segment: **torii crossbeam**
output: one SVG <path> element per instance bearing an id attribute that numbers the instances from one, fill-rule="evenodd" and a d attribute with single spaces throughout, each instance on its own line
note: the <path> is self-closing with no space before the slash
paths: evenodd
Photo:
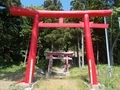
<path id="1" fill-rule="evenodd" d="M 23 16 L 27 16 L 34 17 L 34 21 L 32 31 L 31 41 L 29 54 L 25 77 L 23 81 L 24 82 L 29 84 L 32 83 L 34 74 L 34 70 L 36 57 L 36 53 L 38 38 L 38 27 L 42 28 L 43 27 L 53 28 L 54 27 L 67 27 L 71 28 L 76 27 L 83 28 L 84 30 L 86 46 L 86 51 L 87 55 L 88 65 L 90 80 L 92 86 L 98 85 L 98 81 L 96 73 L 96 68 L 94 56 L 93 49 L 91 33 L 90 28 L 108 28 L 108 24 L 97 24 L 92 22 L 91 23 L 89 19 L 92 17 L 96 17 L 96 16 L 100 17 L 105 16 L 110 16 L 112 12 L 112 10 L 95 10 L 77 11 L 50 11 L 38 10 L 34 10 L 18 7 L 10 7 L 10 12 L 12 15 Z M 75 23 L 65 23 L 63 22 L 63 18 L 83 18 L 83 22 Z M 59 18 L 59 22 L 57 23 L 44 23 L 41 21 L 39 21 L 41 17 L 42 19 L 43 17 L 46 18 Z"/>

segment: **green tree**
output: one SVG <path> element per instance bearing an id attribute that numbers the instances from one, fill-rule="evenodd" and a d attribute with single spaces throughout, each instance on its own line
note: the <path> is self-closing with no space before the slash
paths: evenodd
<path id="1" fill-rule="evenodd" d="M 9 12 L 9 6 L 13 5 L 14 2 L 14 5 L 19 6 L 22 4 L 20 3 L 16 3 L 20 1 L 19 0 L 13 1 L 1 0 L 0 2 L 0 6 L 5 8 L 0 8 L 0 23 L 1 21 L 0 27 L 1 25 L 0 30 L 0 41 L 1 39 L 0 47 L 1 53 L 0 51 L 0 56 L 1 60 L 0 61 L 2 65 L 5 63 L 7 63 L 4 65 L 9 65 L 11 61 L 12 63 L 13 61 L 17 62 L 19 55 L 19 50 L 18 52 L 20 44 L 20 42 L 19 44 L 20 38 L 18 38 L 19 36 L 19 32 L 21 28 L 20 26 L 21 20 L 21 18 L 16 16 L 17 17 L 13 17 Z"/>
<path id="2" fill-rule="evenodd" d="M 21 46 L 21 50 L 20 51 L 22 56 L 23 56 L 24 61 L 25 63 L 28 57 L 28 54 L 31 41 L 31 35 L 32 29 L 34 18 L 32 17 L 26 17 L 22 16 L 22 21 L 21 28 L 22 28 L 20 32 L 19 33 L 21 40 L 22 38 Z M 40 6 L 35 6 L 31 5 L 31 6 L 24 7 L 26 8 L 34 10 L 42 10 L 44 9 Z M 38 55 L 39 57 L 38 53 L 39 55 L 39 49 L 38 52 L 37 57 L 36 58 L 38 62 L 39 58 Z M 41 45 L 39 41 L 38 46 L 38 50 L 40 46 Z M 40 36 L 39 40 L 41 38 Z M 40 58 L 41 60 L 41 55 Z"/>
<path id="3" fill-rule="evenodd" d="M 83 36 L 84 38 L 83 34 L 83 30 L 79 28 L 80 29 L 76 28 L 75 28 L 74 32 L 76 32 L 76 35 L 75 35 L 77 42 L 76 43 L 77 47 L 76 45 L 77 49 L 77 55 L 79 66 L 80 68 L 81 66 L 84 67 L 84 45 Z M 81 10 L 85 9 L 86 5 L 86 1 L 84 0 L 72 0 L 70 4 L 71 6 L 71 10 Z M 76 18 L 74 19 L 71 20 L 75 23 L 76 21 L 77 23 L 83 19 L 80 18 Z M 80 53 L 80 41 L 82 45 L 81 44 L 82 56 L 82 60 L 81 60 L 80 56 L 81 58 Z M 81 36 L 81 40 L 80 38 Z M 81 32 L 81 33 L 80 34 L 80 32 Z"/>
<path id="4" fill-rule="evenodd" d="M 60 0 L 45 0 L 43 5 L 42 6 L 47 10 L 63 10 L 62 7 L 62 2 L 61 4 Z"/>
<path id="5" fill-rule="evenodd" d="M 120 63 L 119 60 L 119 56 L 118 58 L 119 54 L 118 56 L 119 52 L 119 44 L 120 32 L 119 28 L 120 30 L 119 26 L 118 19 L 120 11 L 120 8 L 119 7 L 115 7 L 113 10 L 113 15 L 112 15 L 110 20 L 111 24 L 110 32 L 111 40 L 111 44 L 110 53 L 111 65 L 115 64 L 119 64 Z"/>
<path id="6" fill-rule="evenodd" d="M 57 29 L 58 33 L 60 29 L 54 28 L 52 28 L 48 29 L 50 28 L 46 28 L 44 29 L 45 35 L 45 39 L 43 40 L 47 40 L 44 42 L 49 42 L 47 45 L 48 48 L 49 46 L 49 49 L 53 50 L 53 48 L 56 48 L 54 47 L 56 43 L 55 43 L 58 37 L 56 34 L 55 34 Z M 44 1 L 44 4 L 42 5 L 44 9 L 45 8 L 47 10 L 62 10 L 62 2 L 61 4 L 60 0 L 48 0 Z M 58 22 L 58 19 L 56 18 L 43 18 L 43 21 L 47 23 L 49 23 L 52 22 L 50 23 L 54 22 Z M 52 46 L 49 45 L 50 43 L 51 45 Z M 55 31 L 54 32 L 54 30 L 55 30 Z"/>
<path id="7" fill-rule="evenodd" d="M 20 0 L 0 0 L 0 6 L 8 7 L 13 6 L 21 6 L 21 4 Z"/>
<path id="8" fill-rule="evenodd" d="M 84 5 L 83 6 L 82 0 L 72 0 L 70 4 L 72 6 L 71 9 L 72 10 L 82 10 Z"/>

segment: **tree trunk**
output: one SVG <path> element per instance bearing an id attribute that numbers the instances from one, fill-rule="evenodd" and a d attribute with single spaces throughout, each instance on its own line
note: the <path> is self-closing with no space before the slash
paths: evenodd
<path id="1" fill-rule="evenodd" d="M 85 33 L 81 32 L 82 36 L 81 34 L 81 38 L 82 50 L 82 68 L 84 68 L 84 34 Z"/>
<path id="2" fill-rule="evenodd" d="M 52 41 L 51 47 L 51 51 L 53 51 L 54 45 L 53 47 L 53 43 Z"/>
<path id="3" fill-rule="evenodd" d="M 97 40 L 97 64 L 99 64 L 99 45 Z"/>
<path id="4" fill-rule="evenodd" d="M 73 62 L 76 66 L 77 63 L 76 62 L 76 45 L 74 45 L 74 55 Z"/>
<path id="5" fill-rule="evenodd" d="M 77 32 L 77 55 L 79 63 L 79 67 L 81 67 L 81 63 L 80 56 L 80 49 L 79 36 Z"/>
<path id="6" fill-rule="evenodd" d="M 116 37 L 112 45 L 110 52 L 110 60 L 111 58 L 110 62 L 111 60 L 111 64 L 112 66 L 114 62 L 113 55 L 113 51 L 116 43 L 120 35 L 120 32 L 118 32 Z"/>
<path id="7" fill-rule="evenodd" d="M 28 47 L 25 53 L 24 64 L 25 65 L 26 65 L 28 54 Z"/>

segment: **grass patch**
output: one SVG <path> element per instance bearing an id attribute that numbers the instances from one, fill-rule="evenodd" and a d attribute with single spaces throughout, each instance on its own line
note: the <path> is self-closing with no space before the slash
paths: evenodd
<path id="1" fill-rule="evenodd" d="M 24 67 L 23 63 L 22 63 L 18 65 L 12 65 L 8 67 L 0 68 L 0 90 L 23 90 L 21 89 L 19 88 L 21 87 L 15 87 L 14 84 L 15 83 L 22 79 L 24 77 L 25 69 L 25 65 Z"/>
<path id="2" fill-rule="evenodd" d="M 89 90 L 90 87 L 88 87 L 89 85 L 87 84 L 91 83 L 89 81 L 88 71 L 88 67 L 86 66 L 83 68 L 75 67 L 70 69 L 70 74 L 69 78 L 75 79 L 79 80 L 79 85 L 82 89 L 83 90 Z"/>
<path id="3" fill-rule="evenodd" d="M 111 74 L 112 72 L 112 76 L 111 77 L 109 76 L 108 67 L 107 65 L 99 65 L 98 67 L 97 65 L 98 71 L 98 78 L 99 82 L 105 86 L 105 90 L 120 90 L 120 83 L 119 85 L 120 80 L 119 75 L 120 77 L 120 66 L 112 66 L 111 72 L 112 70 Z"/>
<path id="4" fill-rule="evenodd" d="M 87 84 L 90 84 L 89 79 L 88 72 L 88 68 L 86 65 L 85 68 L 72 67 L 70 70 L 70 76 L 66 78 L 59 79 L 53 78 L 49 79 L 41 78 L 37 78 L 38 82 L 39 83 L 35 84 L 34 89 L 32 90 L 89 90 L 89 87 L 83 82 L 87 82 Z M 97 70 L 98 80 L 100 84 L 103 84 L 105 89 L 103 90 L 120 90 L 120 83 L 119 85 L 120 80 L 119 75 L 120 77 L 120 66 L 112 66 L 112 77 L 109 77 L 108 68 L 108 66 L 106 65 L 97 65 Z M 26 67 L 22 64 L 18 65 L 13 65 L 9 67 L 5 68 L 0 68 L 0 83 L 1 83 L 0 89 L 2 90 L 1 87 L 1 86 L 5 87 L 3 86 L 7 87 L 7 82 L 10 83 L 9 81 L 13 81 L 17 82 L 18 81 L 24 77 L 25 69 Z M 14 88 L 13 86 L 12 88 Z M 6 88 L 5 90 L 7 90 Z"/>
<path id="5" fill-rule="evenodd" d="M 70 76 L 67 78 L 59 80 L 58 78 L 58 80 L 56 79 L 52 81 L 50 78 L 50 80 L 48 79 L 43 79 L 39 80 L 39 82 L 35 85 L 34 89 L 35 87 L 35 90 L 38 90 L 36 89 L 40 88 L 40 90 L 89 90 L 88 86 L 87 85 L 86 86 L 84 82 L 86 82 L 88 84 L 90 84 L 90 82 L 88 74 L 88 68 L 86 65 L 85 68 L 82 68 L 74 67 L 70 69 Z M 97 65 L 97 69 L 98 81 L 101 85 L 100 90 L 120 90 L 120 83 L 119 85 L 120 80 L 119 75 L 120 77 L 120 66 L 112 66 L 112 77 L 109 76 L 108 70 L 108 66 L 106 65 Z M 70 89 L 66 88 L 66 87 L 70 87 L 70 86 L 75 88 L 76 87 L 78 88 L 76 89 L 71 88 L 73 89 L 68 88 Z M 50 86 L 51 88 L 51 89 L 49 88 Z"/>
<path id="6" fill-rule="evenodd" d="M 40 80 L 35 86 L 33 90 L 39 90 L 37 89 L 42 90 L 90 90 L 88 89 L 84 89 L 87 87 L 83 84 L 80 83 L 82 82 L 78 79 L 70 79 L 66 78 L 68 79 L 49 79 L 43 80 L 45 79 Z"/>
<path id="7" fill-rule="evenodd" d="M 15 65 L 13 65 L 9 67 L 5 68 L 1 68 L 0 71 L 0 80 L 4 80 L 2 79 L 7 80 L 15 81 L 21 79 L 24 75 L 25 71 L 25 67 L 21 62 L 21 64 L 17 66 Z"/>

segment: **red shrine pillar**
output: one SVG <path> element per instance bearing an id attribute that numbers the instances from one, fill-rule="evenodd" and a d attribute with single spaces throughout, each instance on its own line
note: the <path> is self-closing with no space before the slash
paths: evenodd
<path id="1" fill-rule="evenodd" d="M 90 81 L 92 85 L 97 85 L 98 83 L 96 72 L 96 68 L 94 56 L 93 49 L 92 40 L 90 28 L 89 16 L 90 15 L 86 14 L 84 16 L 84 31 L 86 46 L 86 51 L 88 63 L 88 67 L 89 71 Z"/>
<path id="2" fill-rule="evenodd" d="M 29 53 L 28 58 L 26 70 L 24 81 L 26 83 L 30 84 L 33 80 L 34 74 L 34 70 L 36 59 L 37 44 L 38 40 L 38 27 L 39 19 L 39 15 L 35 15 L 34 20 L 32 31 L 31 40 Z"/>

